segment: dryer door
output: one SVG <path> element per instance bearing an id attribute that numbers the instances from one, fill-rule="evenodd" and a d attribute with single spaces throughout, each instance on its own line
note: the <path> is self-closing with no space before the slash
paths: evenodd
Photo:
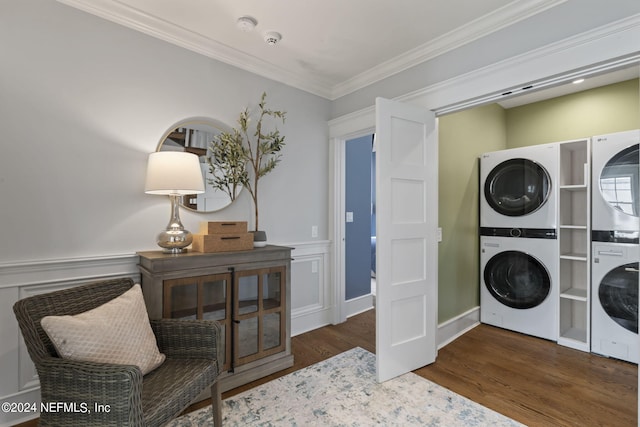
<path id="1" fill-rule="evenodd" d="M 603 198 L 613 209 L 627 215 L 638 217 L 640 212 L 639 173 L 639 144 L 635 144 L 619 152 L 608 161 L 603 168 L 599 178 L 599 188 Z"/>
<path id="2" fill-rule="evenodd" d="M 484 193 L 487 203 L 498 213 L 508 216 L 523 216 L 536 211 L 547 201 L 551 190 L 551 178 L 546 169 L 539 164 L 530 160 L 521 158 L 514 158 L 501 163 L 491 170 L 485 181 L 484 188 Z"/>
<path id="3" fill-rule="evenodd" d="M 606 274 L 599 285 L 598 292 L 600 303 L 607 315 L 618 324 L 628 330 L 634 333 L 638 333 L 638 274 L 639 262 L 627 264 L 617 267 Z"/>
<path id="4" fill-rule="evenodd" d="M 484 270 L 484 282 L 491 295 L 501 303 L 509 307 L 517 309 L 528 309 L 540 305 L 547 297 L 551 290 L 551 281 L 549 272 L 542 263 L 530 255 L 519 251 L 505 251 L 493 256 L 487 263 Z"/>

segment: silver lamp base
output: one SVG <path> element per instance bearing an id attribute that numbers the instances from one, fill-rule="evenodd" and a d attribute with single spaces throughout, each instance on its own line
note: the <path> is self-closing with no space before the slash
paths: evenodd
<path id="1" fill-rule="evenodd" d="M 192 233 L 186 230 L 172 229 L 168 229 L 161 232 L 157 235 L 156 241 L 159 246 L 163 248 L 163 252 L 175 254 L 187 252 L 186 247 L 192 243 L 193 239 Z"/>
<path id="2" fill-rule="evenodd" d="M 192 243 L 193 239 L 192 233 L 184 229 L 179 216 L 179 203 L 181 195 L 170 195 L 171 207 L 171 217 L 166 229 L 157 235 L 156 242 L 162 248 L 165 253 L 177 254 L 187 252 L 186 247 Z"/>

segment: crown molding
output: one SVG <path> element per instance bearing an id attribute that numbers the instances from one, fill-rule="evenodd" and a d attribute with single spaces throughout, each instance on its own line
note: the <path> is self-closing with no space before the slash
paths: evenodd
<path id="1" fill-rule="evenodd" d="M 562 3 L 567 0 L 524 0 L 514 1 L 491 13 L 481 17 L 424 45 L 396 57 L 344 82 L 335 85 L 326 80 L 310 77 L 308 73 L 298 73 L 251 56 L 188 29 L 158 18 L 116 0 L 57 0 L 58 2 L 192 51 L 263 77 L 280 82 L 327 99 L 333 100 L 466 44 Z"/>
<path id="2" fill-rule="evenodd" d="M 439 107 L 435 109 L 436 114 L 440 115 L 498 101 L 508 92 L 510 97 L 536 90 L 566 83 L 576 78 L 599 74 L 640 63 L 640 51 L 634 42 L 637 38 L 640 31 L 640 14 L 636 14 L 507 59 L 399 97 L 399 101 L 410 102 L 426 97 L 436 99 L 435 93 L 455 92 L 459 89 L 461 93 L 471 94 L 479 88 L 483 91 L 494 85 L 496 92 L 483 93 L 478 92 L 473 96 L 461 99 L 448 106 L 439 102 Z M 555 70 L 554 65 L 557 66 L 564 61 L 567 68 Z M 497 84 L 493 76 L 504 76 Z M 506 83 L 506 76 L 512 76 L 512 82 Z M 541 74 L 546 77 L 540 78 L 533 74 Z M 487 81 L 494 81 L 493 85 L 489 85 Z M 537 63 L 546 65 L 533 65 Z"/>
<path id="3" fill-rule="evenodd" d="M 432 59 L 438 56 L 472 42 L 499 30 L 566 2 L 566 0 L 526 0 L 513 2 L 491 13 L 478 18 L 471 22 L 418 47 L 370 69 L 333 87 L 331 98 L 333 100 Z"/>
<path id="4" fill-rule="evenodd" d="M 504 91 L 525 92 L 524 87 L 544 88 L 569 81 L 578 76 L 591 75 L 633 65 L 640 65 L 640 50 L 635 42 L 640 34 L 640 13 L 620 20 L 507 59 L 393 98 L 394 100 L 424 106 L 433 110 L 437 116 L 497 101 L 502 98 Z M 339 138 L 358 134 L 362 129 L 375 129 L 375 106 L 369 106 L 332 119 L 328 121 L 330 138 Z M 560 70 L 557 74 L 549 71 L 548 63 L 556 63 Z M 529 70 L 534 74 L 541 74 L 531 80 L 522 70 Z M 513 80 L 506 83 L 508 75 Z"/>
<path id="5" fill-rule="evenodd" d="M 327 82 L 317 79 L 311 80 L 308 75 L 295 73 L 232 48 L 188 29 L 163 20 L 115 0 L 57 0 L 58 2 L 167 42 L 255 74 L 302 90 L 329 99 L 331 95 L 331 85 Z"/>

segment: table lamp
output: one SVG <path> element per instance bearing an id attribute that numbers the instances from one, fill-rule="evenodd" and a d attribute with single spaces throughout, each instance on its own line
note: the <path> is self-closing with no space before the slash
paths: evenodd
<path id="1" fill-rule="evenodd" d="M 204 182 L 198 156 L 192 153 L 167 151 L 165 152 L 155 152 L 149 155 L 147 169 L 145 188 L 145 193 L 159 195 L 169 195 L 171 204 L 171 217 L 166 229 L 158 234 L 156 241 L 159 246 L 163 248 L 164 252 L 175 254 L 185 252 L 185 248 L 192 243 L 193 237 L 189 231 L 184 229 L 179 216 L 179 207 L 182 195 L 205 193 Z"/>

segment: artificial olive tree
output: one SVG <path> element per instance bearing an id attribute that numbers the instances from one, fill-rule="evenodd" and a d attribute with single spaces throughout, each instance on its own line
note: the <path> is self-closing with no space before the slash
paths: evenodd
<path id="1" fill-rule="evenodd" d="M 266 93 L 263 93 L 256 112 L 251 112 L 247 107 L 239 114 L 238 126 L 230 132 L 222 132 L 210 143 L 207 161 L 213 178 L 208 180 L 209 184 L 229 195 L 232 201 L 236 198 L 240 185 L 248 190 L 254 204 L 255 222 L 255 231 L 259 230 L 258 184 L 260 179 L 274 169 L 280 161 L 285 138 L 276 127 L 269 131 L 265 130 L 271 121 L 280 121 L 284 124 L 286 112 L 268 109 L 266 105 Z M 254 127 L 252 117 L 257 117 Z"/>

